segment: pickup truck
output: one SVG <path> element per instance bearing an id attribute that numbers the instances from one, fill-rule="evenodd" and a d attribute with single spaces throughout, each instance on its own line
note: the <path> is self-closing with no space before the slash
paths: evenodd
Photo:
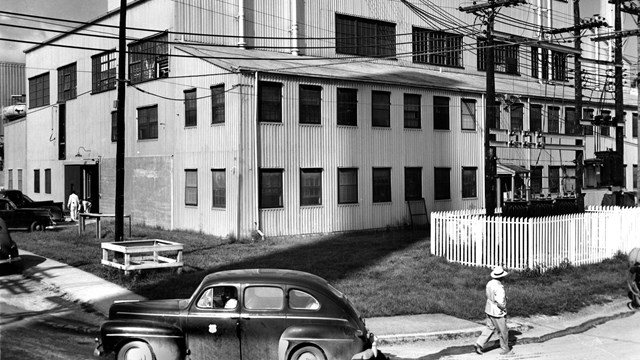
<path id="1" fill-rule="evenodd" d="M 52 220 L 55 222 L 64 222 L 65 220 L 63 209 L 63 202 L 54 202 L 53 200 L 37 201 L 32 200 L 31 198 L 24 194 L 19 190 L 8 190 L 0 190 L 0 198 L 10 199 L 17 208 L 44 208 L 50 211 Z"/>

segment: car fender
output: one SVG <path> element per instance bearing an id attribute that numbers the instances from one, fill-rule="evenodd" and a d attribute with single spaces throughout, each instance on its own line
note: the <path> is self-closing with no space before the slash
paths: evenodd
<path id="1" fill-rule="evenodd" d="M 346 324 L 342 326 L 312 324 L 292 326 L 286 329 L 281 336 L 279 346 L 279 360 L 287 360 L 293 352 L 302 346 L 313 345 L 320 348 L 324 352 L 327 359 L 351 359 L 352 355 L 362 351 L 368 346 L 367 342 L 363 338 L 356 336 L 357 329 Z"/>
<path id="2" fill-rule="evenodd" d="M 109 320 L 102 324 L 101 329 L 102 350 L 105 355 L 118 350 L 123 345 L 130 341 L 135 340 L 143 341 L 149 344 L 156 358 L 161 359 L 183 359 L 185 355 L 185 338 L 181 329 L 173 325 L 161 322 L 142 320 Z"/>

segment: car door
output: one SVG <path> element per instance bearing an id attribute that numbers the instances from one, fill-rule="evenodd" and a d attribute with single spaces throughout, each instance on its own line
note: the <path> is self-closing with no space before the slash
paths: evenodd
<path id="1" fill-rule="evenodd" d="M 187 337 L 187 346 L 190 352 L 190 360 L 231 360 L 240 359 L 240 339 L 238 335 L 239 307 L 238 300 L 238 287 L 234 285 L 217 285 L 202 289 L 192 303 L 187 316 L 185 333 Z"/>
<path id="2" fill-rule="evenodd" d="M 278 347 L 280 338 L 286 327 L 286 316 L 284 302 L 284 291 L 282 286 L 272 285 L 252 285 L 245 287 L 243 291 L 240 327 L 241 329 L 241 339 L 242 359 L 278 359 Z"/>
<path id="3" fill-rule="evenodd" d="M 5 221 L 7 228 L 14 228 L 16 227 L 15 222 L 15 212 L 13 208 L 9 202 L 5 199 L 0 199 L 0 217 Z"/>

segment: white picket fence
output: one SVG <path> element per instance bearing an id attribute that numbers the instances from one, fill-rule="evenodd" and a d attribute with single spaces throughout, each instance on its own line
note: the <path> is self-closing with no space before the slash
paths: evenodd
<path id="1" fill-rule="evenodd" d="M 431 254 L 444 257 L 449 261 L 471 266 L 492 267 L 498 265 L 517 270 L 532 269 L 546 270 L 563 264 L 580 265 L 599 262 L 612 257 L 619 251 L 627 254 L 633 247 L 640 247 L 640 208 L 600 207 L 589 207 L 585 213 L 535 218 L 515 218 L 496 216 L 486 217 L 483 210 L 442 212 L 432 212 L 431 217 Z"/>

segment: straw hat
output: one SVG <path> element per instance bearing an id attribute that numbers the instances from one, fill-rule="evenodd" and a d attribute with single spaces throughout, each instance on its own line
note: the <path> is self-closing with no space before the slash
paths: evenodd
<path id="1" fill-rule="evenodd" d="M 505 271 L 504 270 L 502 266 L 496 266 L 491 273 L 491 277 L 494 279 L 498 279 L 504 277 L 508 275 L 509 274 Z"/>

